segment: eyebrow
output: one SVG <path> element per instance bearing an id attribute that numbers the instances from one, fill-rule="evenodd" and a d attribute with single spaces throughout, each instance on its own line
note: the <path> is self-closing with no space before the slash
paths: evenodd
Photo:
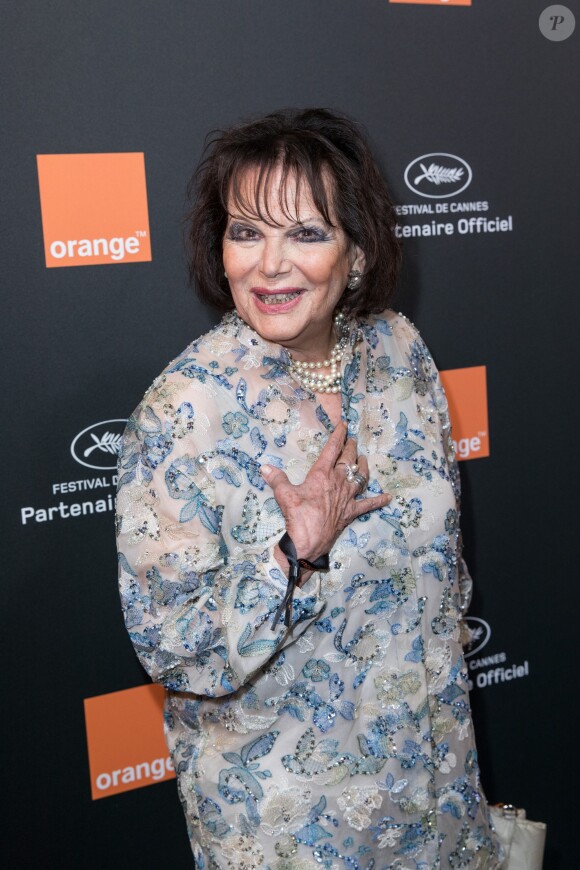
<path id="1" fill-rule="evenodd" d="M 319 222 L 330 228 L 332 226 L 326 222 L 322 215 L 317 216 L 308 216 L 299 220 L 293 221 L 294 224 L 299 225 L 303 225 L 309 222 Z M 228 212 L 228 217 L 233 220 L 261 222 L 261 219 L 257 216 L 241 215 Z"/>

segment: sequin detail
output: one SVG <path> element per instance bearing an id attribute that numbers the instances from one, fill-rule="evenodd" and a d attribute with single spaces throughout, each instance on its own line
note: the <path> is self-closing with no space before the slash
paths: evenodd
<path id="1" fill-rule="evenodd" d="M 289 626 L 270 627 L 288 584 L 274 557 L 274 546 L 284 532 L 284 519 L 260 472 L 262 462 L 285 470 L 293 484 L 302 481 L 328 438 L 331 423 L 316 397 L 288 375 L 288 356 L 282 348 L 265 342 L 234 314 L 186 349 L 153 384 L 127 426 L 120 460 L 117 511 L 120 589 L 127 629 L 143 666 L 167 688 L 166 727 L 197 870 L 316 870 L 386 870 L 390 868 L 497 868 L 500 859 L 480 783 L 460 638 L 462 614 L 470 595 L 470 580 L 461 557 L 459 485 L 445 397 L 432 358 L 413 325 L 399 314 L 389 313 L 349 323 L 349 342 L 341 363 L 342 413 L 369 463 L 369 493 L 390 492 L 394 497 L 387 507 L 357 519 L 340 536 L 330 554 L 330 570 L 315 574 L 294 594 Z"/>

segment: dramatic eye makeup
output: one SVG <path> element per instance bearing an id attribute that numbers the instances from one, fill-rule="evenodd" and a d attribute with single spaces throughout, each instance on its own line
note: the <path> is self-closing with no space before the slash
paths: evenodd
<path id="1" fill-rule="evenodd" d="M 330 238 L 329 233 L 315 225 L 301 225 L 290 233 L 291 237 L 297 239 L 298 241 L 310 243 L 311 242 L 321 242 L 328 241 Z"/>
<path id="2" fill-rule="evenodd" d="M 305 224 L 298 224 L 293 228 L 288 231 L 288 236 L 292 239 L 303 243 L 322 242 L 329 241 L 332 237 L 327 230 L 316 224 L 303 223 Z M 226 231 L 226 239 L 233 241 L 255 241 L 259 237 L 260 231 L 250 225 L 233 219 Z"/>
<path id="3" fill-rule="evenodd" d="M 228 240 L 237 241 L 254 241 L 258 236 L 258 232 L 250 226 L 237 222 L 233 222 L 227 227 L 226 237 Z"/>

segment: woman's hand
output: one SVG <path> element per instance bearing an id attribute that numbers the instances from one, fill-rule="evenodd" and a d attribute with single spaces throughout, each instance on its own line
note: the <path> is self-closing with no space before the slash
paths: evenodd
<path id="1" fill-rule="evenodd" d="M 286 521 L 286 531 L 293 540 L 299 558 L 312 561 L 329 552 L 339 535 L 356 517 L 385 506 L 392 500 L 389 494 L 357 499 L 361 492 L 360 475 L 368 482 L 368 462 L 364 456 L 357 456 L 356 443 L 351 439 L 344 441 L 347 431 L 346 423 L 340 421 L 301 485 L 292 485 L 284 471 L 265 465 L 261 467 L 262 475 L 271 488 Z M 358 464 L 358 480 L 354 479 L 348 467 Z M 286 562 L 285 557 L 276 555 L 282 565 Z"/>

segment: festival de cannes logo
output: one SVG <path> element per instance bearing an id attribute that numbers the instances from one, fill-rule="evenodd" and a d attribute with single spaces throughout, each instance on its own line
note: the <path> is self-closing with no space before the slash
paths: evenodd
<path id="1" fill-rule="evenodd" d="M 472 616 L 468 616 L 462 619 L 467 629 L 468 637 L 468 641 L 464 645 L 464 654 L 466 658 L 473 655 L 481 650 L 488 642 L 491 636 L 491 629 L 488 623 L 482 618 Z"/>
<path id="2" fill-rule="evenodd" d="M 93 469 L 104 470 L 116 470 L 118 458 L 123 432 L 127 423 L 127 419 L 114 419 L 100 422 L 92 425 L 81 431 L 73 440 L 71 444 L 71 453 L 74 459 L 83 466 Z"/>
<path id="3" fill-rule="evenodd" d="M 405 183 L 415 193 L 425 198 L 440 199 L 456 196 L 468 187 L 472 179 L 472 171 L 468 163 L 461 158 L 451 154 L 440 152 L 435 152 L 420 156 L 411 162 L 407 167 L 404 174 Z"/>

